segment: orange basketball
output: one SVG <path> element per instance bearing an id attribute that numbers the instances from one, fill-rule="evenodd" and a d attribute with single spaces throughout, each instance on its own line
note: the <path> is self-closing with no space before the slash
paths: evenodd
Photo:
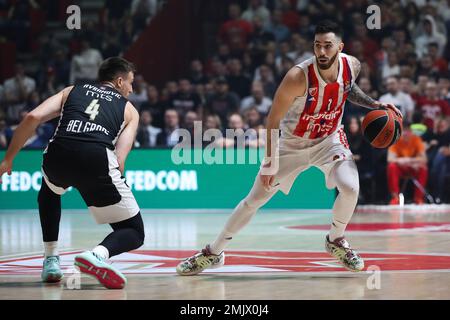
<path id="1" fill-rule="evenodd" d="M 393 111 L 388 109 L 389 110 L 374 110 L 367 113 L 362 123 L 362 131 L 364 136 L 374 148 L 386 148 L 397 142 L 402 133 L 402 121 L 401 117 L 397 116 Z"/>

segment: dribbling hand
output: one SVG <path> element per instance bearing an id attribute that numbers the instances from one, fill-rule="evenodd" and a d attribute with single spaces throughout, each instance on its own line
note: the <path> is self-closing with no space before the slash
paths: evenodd
<path id="1" fill-rule="evenodd" d="M 4 160 L 0 163 L 0 183 L 2 183 L 2 179 L 1 178 L 4 173 L 8 173 L 6 174 L 11 175 L 12 167 L 12 163 L 8 161 Z"/>
<path id="2" fill-rule="evenodd" d="M 267 191 L 269 191 L 271 187 L 275 177 L 274 175 L 260 175 L 260 178 L 264 188 Z"/>
<path id="3" fill-rule="evenodd" d="M 399 118 L 403 119 L 403 116 L 400 110 L 393 104 L 389 103 L 385 103 L 377 102 L 376 105 L 379 109 L 387 110 L 388 109 L 394 112 Z"/>

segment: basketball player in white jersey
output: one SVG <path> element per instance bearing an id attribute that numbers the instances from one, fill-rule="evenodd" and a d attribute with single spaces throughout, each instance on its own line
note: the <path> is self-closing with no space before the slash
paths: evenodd
<path id="1" fill-rule="evenodd" d="M 341 123 L 346 99 L 356 104 L 370 109 L 389 108 L 401 116 L 399 110 L 392 105 L 378 102 L 365 95 L 355 82 L 360 70 L 360 62 L 354 57 L 341 53 L 344 47 L 338 25 L 330 21 L 323 21 L 316 26 L 314 48 L 315 56 L 292 68 L 284 78 L 277 91 L 267 121 L 266 156 L 262 163 L 260 171 L 249 194 L 238 205 L 215 241 L 208 245 L 200 252 L 180 263 L 177 267 L 177 272 L 181 275 L 192 275 L 197 274 L 207 268 L 217 268 L 224 264 L 224 255 L 223 251 L 231 239 L 247 224 L 257 211 L 261 207 L 279 190 L 287 194 L 296 178 L 299 174 L 312 166 L 318 167 L 325 175 L 327 188 L 337 187 L 339 191 L 332 210 L 333 216 L 331 227 L 325 241 L 325 249 L 349 271 L 361 271 L 364 267 L 364 261 L 344 238 L 344 231 L 352 216 L 357 203 L 359 188 L 358 172 L 346 139 Z M 273 140 L 278 140 L 278 129 L 282 135 L 277 144 Z M 276 130 L 275 136 L 271 130 Z"/>

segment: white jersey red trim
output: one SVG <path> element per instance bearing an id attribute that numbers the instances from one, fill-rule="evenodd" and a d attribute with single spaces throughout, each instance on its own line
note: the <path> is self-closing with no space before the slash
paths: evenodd
<path id="1" fill-rule="evenodd" d="M 280 124 L 280 128 L 282 133 L 282 137 L 309 141 L 308 145 L 314 145 L 315 141 L 320 142 L 326 137 L 331 135 L 340 128 L 344 111 L 344 105 L 348 95 L 355 81 L 355 75 L 350 61 L 351 57 L 341 52 L 338 56 L 339 70 L 336 82 L 330 83 L 326 83 L 319 74 L 315 56 L 297 65 L 300 68 L 305 72 L 307 83 L 307 89 L 304 95 L 296 98 L 283 119 Z"/>

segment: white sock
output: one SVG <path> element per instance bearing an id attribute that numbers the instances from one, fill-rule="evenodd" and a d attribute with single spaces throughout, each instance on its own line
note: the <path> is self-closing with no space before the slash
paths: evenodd
<path id="1" fill-rule="evenodd" d="M 104 260 L 108 259 L 109 257 L 109 252 L 107 248 L 101 245 L 97 245 L 92 251 L 98 256 Z"/>
<path id="2" fill-rule="evenodd" d="M 359 179 L 356 164 L 352 161 L 343 161 L 335 165 L 334 176 L 339 192 L 339 194 L 335 201 L 333 208 L 333 222 L 330 229 L 329 238 L 330 241 L 334 241 L 335 239 L 343 236 L 347 225 L 350 221 L 355 209 L 357 203 L 359 190 Z"/>
<path id="3" fill-rule="evenodd" d="M 54 241 L 50 242 L 44 242 L 44 253 L 45 257 L 54 256 L 58 256 L 58 243 L 57 241 Z"/>

